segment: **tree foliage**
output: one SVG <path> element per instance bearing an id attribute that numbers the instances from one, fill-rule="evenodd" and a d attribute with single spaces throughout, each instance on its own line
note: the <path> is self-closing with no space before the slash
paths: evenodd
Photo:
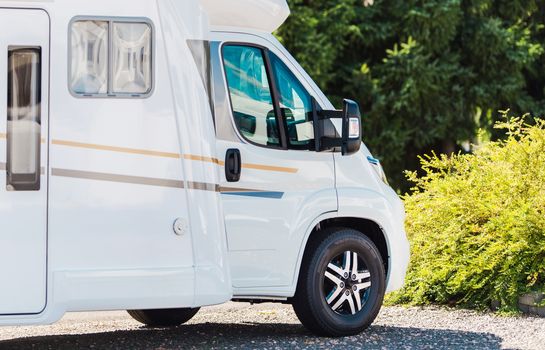
<path id="1" fill-rule="evenodd" d="M 413 193 L 404 197 L 407 213 L 407 231 L 411 244 L 411 261 L 404 289 L 392 296 L 391 301 L 416 304 L 437 303 L 457 304 L 470 307 L 485 308 L 490 307 L 492 301 L 499 301 L 502 309 L 506 311 L 516 310 L 518 296 L 530 291 L 542 291 L 545 284 L 545 161 L 545 121 L 539 120 L 532 126 L 527 125 L 519 118 L 499 125 L 500 130 L 507 131 L 508 137 L 505 141 L 490 142 L 483 145 L 470 155 L 439 156 L 433 155 L 421 158 L 424 174 L 420 176 L 414 172 L 409 173 L 409 179 L 417 185 Z"/>
<path id="2" fill-rule="evenodd" d="M 537 0 L 377 0 L 373 6 L 365 7 L 362 0 L 288 0 L 293 14 L 276 34 L 337 105 L 343 97 L 358 99 L 364 113 L 365 134 L 364 140 L 381 159 L 393 183 L 402 189 L 407 189 L 402 172 L 405 169 L 417 169 L 417 155 L 430 152 L 450 153 L 459 149 L 462 142 L 474 140 L 480 127 L 488 131 L 488 137 L 497 138 L 503 135 L 492 127 L 498 116 L 495 111 L 507 108 L 536 115 L 545 115 L 545 28 L 545 3 Z"/>

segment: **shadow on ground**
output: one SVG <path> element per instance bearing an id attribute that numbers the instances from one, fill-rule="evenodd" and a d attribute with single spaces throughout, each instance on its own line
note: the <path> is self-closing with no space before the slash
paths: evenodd
<path id="1" fill-rule="evenodd" d="M 343 338 L 319 338 L 312 335 L 299 325 L 277 324 L 228 324 L 206 323 L 202 324 L 187 325 L 171 329 L 157 329 L 141 328 L 136 330 L 74 335 L 57 335 L 23 338 L 0 341 L 0 349 L 16 350 L 21 349 L 131 349 L 199 349 L 250 348 L 266 349 L 276 348 L 287 349 L 291 348 L 328 349 L 336 347 L 347 348 L 388 349 L 501 349 L 501 339 L 493 334 L 485 333 L 383 326 L 373 326 L 359 336 Z"/>

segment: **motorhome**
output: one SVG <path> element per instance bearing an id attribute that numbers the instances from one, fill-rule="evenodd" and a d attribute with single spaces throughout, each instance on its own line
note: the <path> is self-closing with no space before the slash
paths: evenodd
<path id="1" fill-rule="evenodd" d="M 381 166 L 362 142 L 362 121 L 357 103 L 347 99 L 338 111 L 273 34 L 291 13 L 285 0 L 0 0 L 0 325 L 33 325 L 54 323 L 69 311 L 128 310 L 135 319 L 149 326 L 176 326 L 189 320 L 201 307 L 233 301 L 290 303 L 304 325 L 319 335 L 340 336 L 359 333 L 375 320 L 385 293 L 402 287 L 409 258 L 409 247 L 404 230 L 404 205 L 387 183 Z"/>

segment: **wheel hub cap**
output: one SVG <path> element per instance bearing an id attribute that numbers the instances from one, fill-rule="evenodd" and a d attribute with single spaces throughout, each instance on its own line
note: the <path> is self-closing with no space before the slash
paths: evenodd
<path id="1" fill-rule="evenodd" d="M 324 276 L 323 286 L 326 297 L 326 301 L 333 311 L 342 315 L 354 315 L 362 309 L 367 299 L 371 285 L 371 275 L 367 268 L 356 252 L 347 251 L 342 254 L 333 258 L 327 266 Z"/>

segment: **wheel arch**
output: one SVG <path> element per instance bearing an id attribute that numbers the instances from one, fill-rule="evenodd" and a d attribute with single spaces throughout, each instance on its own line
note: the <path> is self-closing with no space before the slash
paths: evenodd
<path id="1" fill-rule="evenodd" d="M 322 238 L 321 233 L 326 232 L 325 229 L 335 227 L 353 229 L 360 232 L 372 241 L 379 251 L 385 268 L 386 276 L 389 276 L 389 262 L 390 258 L 387 238 L 381 226 L 375 221 L 370 219 L 358 217 L 333 217 L 329 218 L 325 218 L 317 223 L 313 228 L 308 236 L 301 254 L 296 272 L 295 285 L 297 285 L 300 276 L 300 272 L 303 261 L 307 255 L 309 247 L 314 240 Z"/>

